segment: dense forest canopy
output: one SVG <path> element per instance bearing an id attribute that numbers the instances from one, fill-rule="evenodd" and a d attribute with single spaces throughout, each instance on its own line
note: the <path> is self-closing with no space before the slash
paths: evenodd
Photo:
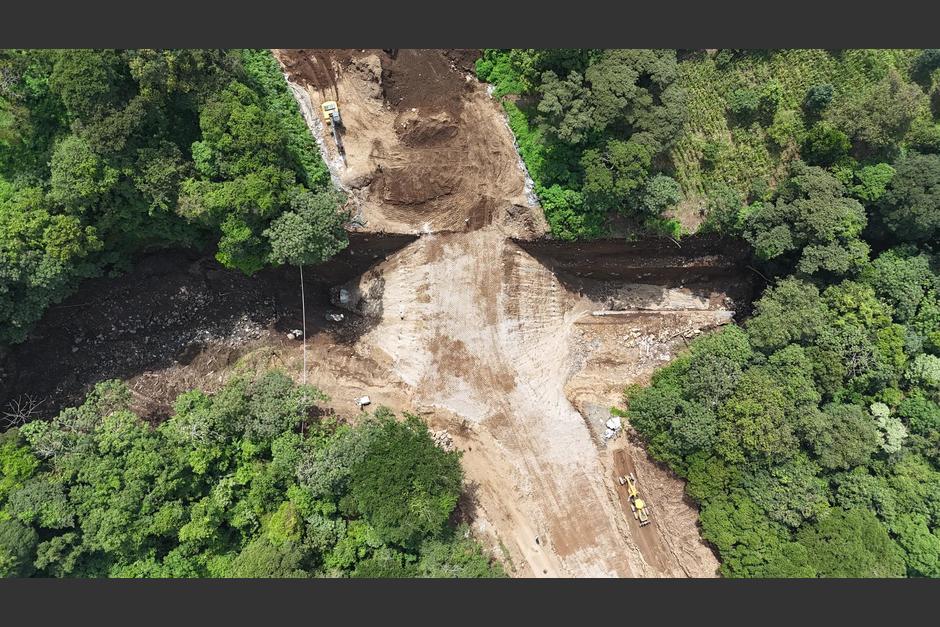
<path id="1" fill-rule="evenodd" d="M 80 279 L 125 268 L 136 251 L 169 246 L 213 246 L 222 264 L 251 274 L 269 263 L 318 263 L 346 245 L 342 199 L 330 186 L 328 172 L 272 55 L 266 50 L 0 50 L 0 343 L 21 340 L 46 308 L 66 296 Z M 308 227 L 302 230 L 291 228 L 301 221 Z"/>
<path id="2" fill-rule="evenodd" d="M 682 205 L 699 207 L 691 226 L 748 240 L 754 251 L 754 268 L 770 281 L 750 320 L 694 342 L 689 351 L 655 374 L 651 387 L 626 390 L 629 422 L 647 441 L 650 453 L 688 480 L 687 491 L 701 506 L 702 535 L 718 549 L 724 575 L 740 577 L 940 577 L 940 192 L 940 53 L 936 50 L 625 51 L 597 50 L 486 50 L 476 69 L 502 100 L 555 237 L 573 239 L 607 234 L 611 215 L 625 214 L 678 237 Z"/>
<path id="3" fill-rule="evenodd" d="M 99 384 L 80 407 L 65 410 L 51 422 L 37 421 L 0 435 L 0 576 L 111 577 L 483 577 L 502 576 L 502 569 L 486 556 L 466 528 L 451 523 L 463 482 L 458 453 L 438 449 L 421 419 L 411 415 L 400 421 L 384 409 L 359 417 L 354 427 L 316 410 L 327 397 L 311 386 L 296 386 L 286 375 L 275 371 L 252 377 L 238 376 L 213 396 L 195 390 L 178 397 L 172 417 L 155 429 L 129 410 L 131 395 L 126 385 L 114 380 Z"/>
<path id="4" fill-rule="evenodd" d="M 928 241 L 936 236 L 940 218 L 927 190 L 918 193 L 910 184 L 880 198 L 899 167 L 906 182 L 931 180 L 937 171 L 925 156 L 940 154 L 940 54 L 935 50 L 552 50 L 486 50 L 476 66 L 479 77 L 493 83 L 494 94 L 501 99 L 554 236 L 568 240 L 608 234 L 618 215 L 636 226 L 675 236 L 702 227 L 738 235 L 755 204 L 773 201 L 795 162 L 824 167 L 846 187 L 846 195 L 865 203 L 881 202 L 892 210 L 879 212 L 877 225 Z"/>

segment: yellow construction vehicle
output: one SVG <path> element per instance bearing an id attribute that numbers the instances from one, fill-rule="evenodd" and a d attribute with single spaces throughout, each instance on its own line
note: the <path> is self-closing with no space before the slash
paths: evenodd
<path id="1" fill-rule="evenodd" d="M 330 128 L 339 154 L 345 159 L 345 151 L 341 140 L 340 131 L 343 125 L 338 106 L 335 101 L 326 101 L 321 104 L 321 112 L 325 122 Z"/>
<path id="2" fill-rule="evenodd" d="M 648 508 L 644 501 L 640 498 L 636 486 L 636 479 L 632 473 L 619 477 L 619 484 L 627 487 L 629 501 L 634 517 L 639 523 L 641 527 L 647 525 L 651 522 L 649 517 Z"/>
<path id="3" fill-rule="evenodd" d="M 334 101 L 326 101 L 321 104 L 321 112 L 326 123 L 332 125 L 341 125 L 342 123 L 337 103 Z"/>

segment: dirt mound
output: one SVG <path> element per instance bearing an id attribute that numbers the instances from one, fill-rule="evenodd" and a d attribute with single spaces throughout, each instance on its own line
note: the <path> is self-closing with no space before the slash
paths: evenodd
<path id="1" fill-rule="evenodd" d="M 288 80 L 305 87 L 309 86 L 319 91 L 335 90 L 337 69 L 347 66 L 361 55 L 360 51 L 348 49 L 296 49 L 292 50 L 275 50 L 274 52 L 283 67 Z"/>
<path id="2" fill-rule="evenodd" d="M 458 126 L 449 115 L 443 112 L 429 116 L 419 115 L 417 111 L 409 111 L 401 114 L 395 119 L 395 131 L 402 143 L 408 146 L 417 147 L 434 145 L 457 136 Z"/>
<path id="3" fill-rule="evenodd" d="M 405 111 L 415 108 L 426 116 L 440 111 L 445 111 L 455 118 L 459 116 L 465 97 L 471 93 L 473 86 L 457 68 L 454 63 L 438 50 L 401 49 L 393 58 L 385 54 L 382 60 L 382 84 L 385 101 L 396 111 Z"/>
<path id="4" fill-rule="evenodd" d="M 364 94 L 371 98 L 377 99 L 383 97 L 382 77 L 383 73 L 382 64 L 377 55 L 371 55 L 349 59 L 344 66 L 347 72 L 356 77 L 364 87 Z"/>
<path id="5" fill-rule="evenodd" d="M 477 53 L 466 51 L 414 50 L 360 50 L 340 55 L 334 50 L 277 50 L 289 80 L 298 85 L 326 85 L 325 90 L 294 89 L 306 109 L 316 111 L 324 99 L 337 99 L 344 123 L 342 133 L 346 159 L 337 159 L 332 139 L 316 120 L 310 127 L 324 142 L 334 176 L 345 185 L 358 209 L 357 220 L 363 230 L 377 232 L 417 233 L 473 230 L 498 221 L 509 234 L 525 238 L 538 236 L 548 231 L 543 215 L 525 194 L 525 180 L 502 109 L 489 97 L 483 85 L 467 72 Z M 333 67 L 336 89 L 333 93 L 331 80 L 320 68 Z M 376 80 L 376 67 L 381 67 L 381 78 Z"/>
<path id="6" fill-rule="evenodd" d="M 460 174 L 449 168 L 443 167 L 407 166 L 405 167 L 382 168 L 380 177 L 383 201 L 396 205 L 417 205 L 441 198 L 453 194 L 461 183 Z"/>
<path id="7" fill-rule="evenodd" d="M 481 57 L 481 51 L 478 49 L 445 49 L 442 52 L 445 57 L 450 60 L 454 68 L 467 73 L 475 73 L 475 61 Z"/>

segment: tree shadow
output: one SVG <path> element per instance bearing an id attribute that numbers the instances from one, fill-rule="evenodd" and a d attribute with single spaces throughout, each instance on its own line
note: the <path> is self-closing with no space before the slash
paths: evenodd
<path id="1" fill-rule="evenodd" d="M 463 524 L 472 525 L 477 516 L 479 505 L 479 483 L 472 480 L 465 481 L 456 507 L 452 513 L 450 522 L 452 526 L 457 526 Z"/>

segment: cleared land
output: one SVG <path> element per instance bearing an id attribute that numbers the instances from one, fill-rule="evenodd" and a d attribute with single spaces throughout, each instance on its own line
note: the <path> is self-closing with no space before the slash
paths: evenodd
<path id="1" fill-rule="evenodd" d="M 375 404 L 421 414 L 436 430 L 446 430 L 462 453 L 468 488 L 459 510 L 512 574 L 523 576 L 714 576 L 718 562 L 698 534 L 695 509 L 683 496 L 682 482 L 652 462 L 628 433 L 605 443 L 602 426 L 627 383 L 642 383 L 697 333 L 724 323 L 749 300 L 749 275 L 720 243 L 602 242 L 567 247 L 544 240 L 545 222 L 525 191 L 526 180 L 500 109 L 468 71 L 471 57 L 459 51 L 307 51 L 277 51 L 336 180 L 348 190 L 358 219 L 350 248 L 328 266 L 307 271 L 309 379 L 332 396 L 331 406 L 339 415 L 356 416 L 355 397 L 368 393 Z M 3 357 L 8 397 L 32 391 L 48 399 L 44 411 L 75 400 L 93 381 L 111 376 L 130 379 L 141 407 L 157 421 L 169 412 L 168 400 L 192 386 L 213 390 L 236 369 L 279 366 L 301 377 L 302 343 L 286 334 L 301 325 L 296 268 L 265 271 L 251 280 L 191 254 L 165 253 L 151 257 L 128 276 L 91 282 L 43 319 L 30 341 Z M 654 524 L 638 528 L 615 477 L 633 470 L 650 505 Z M 316 114 L 323 99 L 338 99 L 344 120 L 345 164 Z M 343 311 L 329 301 L 341 283 L 352 297 Z M 345 318 L 335 323 L 326 315 L 342 311 Z"/>
<path id="2" fill-rule="evenodd" d="M 680 482 L 650 462 L 638 445 L 624 436 L 607 446 L 602 439 L 603 424 L 626 383 L 643 382 L 696 332 L 728 322 L 732 313 L 722 284 L 741 282 L 736 271 L 725 267 L 723 280 L 698 276 L 695 267 L 674 267 L 666 281 L 641 267 L 658 255 L 637 253 L 632 270 L 613 277 L 558 277 L 550 260 L 536 258 L 511 239 L 530 240 L 545 235 L 545 223 L 527 199 L 524 175 L 501 111 L 469 73 L 464 55 L 439 51 L 359 52 L 277 51 L 304 109 L 315 113 L 324 99 L 337 99 L 344 119 L 345 161 L 329 158 L 335 177 L 351 192 L 365 230 L 426 234 L 345 287 L 352 296 L 349 308 L 370 320 L 369 331 L 335 363 L 329 350 L 318 357 L 318 384 L 353 391 L 341 382 L 352 363 L 369 363 L 374 376 L 392 393 L 387 397 L 364 385 L 375 401 L 423 413 L 434 427 L 448 430 L 461 450 L 472 490 L 475 527 L 518 575 L 581 576 L 712 576 L 718 563 L 697 535 L 695 511 L 683 500 Z M 654 524 L 641 530 L 623 508 L 615 477 L 624 462 L 628 460 L 656 514 Z M 309 115 L 310 125 L 332 158 L 335 148 L 315 116 Z M 724 267 L 719 255 L 695 257 L 703 268 Z M 611 308 L 636 311 L 611 317 L 591 313 Z M 630 262 L 613 254 L 613 264 L 621 269 Z M 580 274 L 591 274 L 588 254 Z M 702 278 L 693 291 L 682 283 Z"/>

